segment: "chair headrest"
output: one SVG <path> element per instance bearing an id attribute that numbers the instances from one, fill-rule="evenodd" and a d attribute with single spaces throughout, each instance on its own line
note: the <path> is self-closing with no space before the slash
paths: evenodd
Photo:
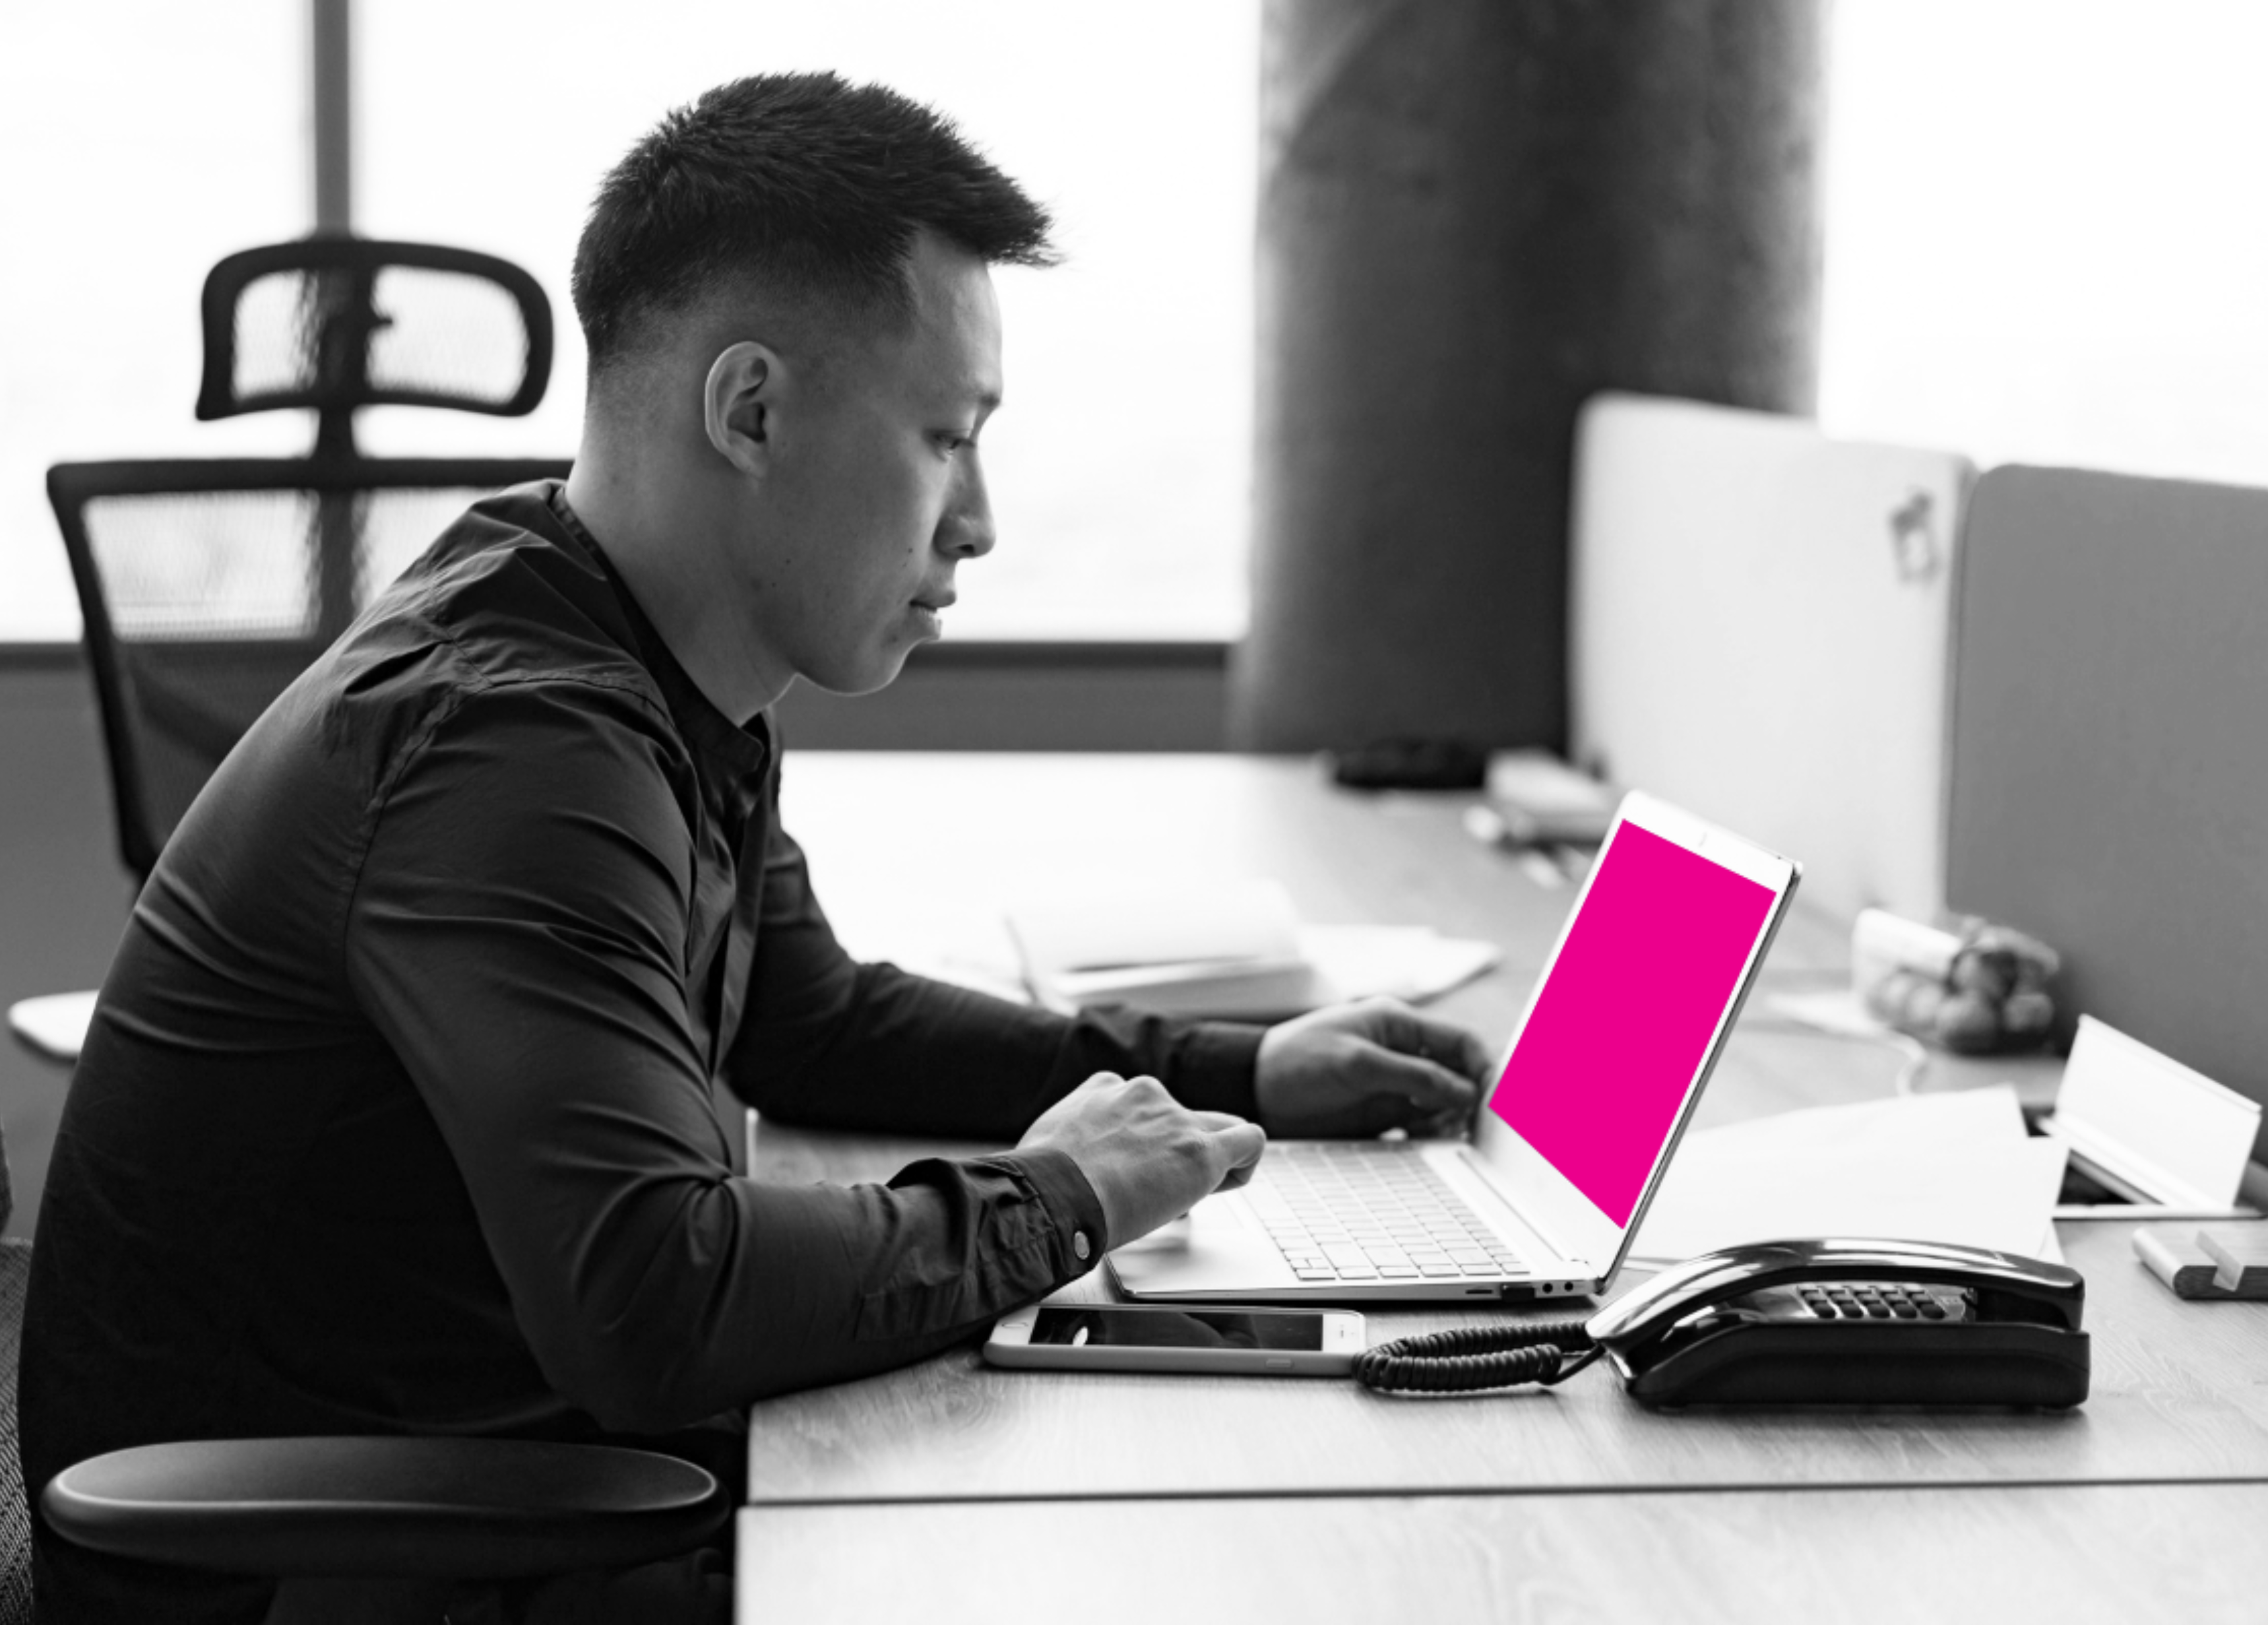
<path id="1" fill-rule="evenodd" d="M 202 299 L 204 369 L 195 414 L 201 421 L 290 407 L 333 413 L 377 404 L 424 405 L 502 416 L 526 415 L 544 395 L 552 358 L 553 330 L 549 300 L 534 277 L 510 262 L 478 252 L 432 245 L 325 236 L 250 249 L 224 258 L 208 274 Z"/>

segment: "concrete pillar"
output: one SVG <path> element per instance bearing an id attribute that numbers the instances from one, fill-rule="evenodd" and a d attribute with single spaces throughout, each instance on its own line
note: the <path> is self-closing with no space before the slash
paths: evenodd
<path id="1" fill-rule="evenodd" d="M 1247 749 L 1302 750 L 1407 737 L 1565 747 L 1567 510 L 1573 418 L 1587 396 L 1610 387 L 1802 412 L 1814 403 L 1819 245 L 1815 189 L 1823 18 L 1820 0 L 1266 0 L 1263 76 L 1253 613 L 1232 683 L 1232 739 Z"/>

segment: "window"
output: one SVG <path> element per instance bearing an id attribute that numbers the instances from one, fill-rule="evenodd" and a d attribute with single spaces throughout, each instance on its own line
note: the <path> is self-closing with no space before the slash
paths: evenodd
<path id="1" fill-rule="evenodd" d="M 287 454 L 305 448 L 312 432 L 296 413 L 200 425 L 192 417 L 202 358 L 196 299 L 205 271 L 227 252 L 303 233 L 310 214 L 306 100 L 306 22 L 301 0 L 233 0 L 229 5 L 181 5 L 175 0 L 92 0 L 86 4 L 10 7 L 0 22 L 0 195 L 9 201 L 8 252 L 0 255 L 0 641 L 76 639 L 79 623 L 62 543 L 45 495 L 44 471 L 52 462 L 134 456 Z"/>
<path id="2" fill-rule="evenodd" d="M 1051 270 L 998 272 L 1005 329 L 1006 404 L 984 432 L 985 462 L 1002 538 L 995 553 L 963 572 L 961 602 L 947 617 L 949 638 L 1231 639 L 1241 632 L 1250 452 L 1252 233 L 1260 28 L 1256 0 L 1174 0 L 1138 8 L 1033 0 L 952 6 L 895 0 L 562 0 L 539 6 L 468 6 L 460 0 L 385 0 L 357 9 L 358 229 L 497 252 L 531 269 L 553 298 L 563 336 L 551 392 L 534 419 L 446 425 L 452 442 L 501 450 L 571 454 L 579 417 L 584 354 L 566 298 L 574 241 L 600 177 L 663 113 L 718 82 L 750 72 L 831 68 L 855 80 L 878 80 L 943 109 L 1007 173 L 1057 211 L 1066 263 Z M 372 414 L 364 443 L 373 451 L 409 453 L 433 446 L 432 414 Z"/>
<path id="3" fill-rule="evenodd" d="M 1259 27 L 1257 0 L 1171 0 L 1142 9 L 1017 0 L 945 7 L 890 0 L 557 0 L 547 4 L 383 0 L 355 13 L 357 228 L 364 234 L 457 244 L 504 255 L 532 270 L 552 296 L 562 336 L 550 394 L 533 419 L 494 420 L 396 410 L 364 414 L 364 446 L 380 455 L 447 450 L 572 454 L 584 360 L 566 296 L 573 243 L 598 178 L 663 111 L 738 73 L 826 66 L 933 101 L 1058 214 L 1068 263 L 1047 273 L 1003 272 L 1010 401 L 984 437 L 1002 543 L 966 580 L 954 637 L 1228 638 L 1241 628 L 1249 463 L 1251 237 Z M 75 637 L 77 617 L 41 481 L 46 464 L 64 458 L 292 454 L 307 445 L 312 427 L 295 412 L 201 425 L 192 417 L 200 357 L 195 298 L 206 269 L 228 251 L 303 233 L 310 222 L 306 0 L 183 6 L 156 0 L 92 0 L 81 7 L 12 8 L 0 28 L 0 173 L 29 253 L 0 258 L 0 640 Z"/>
<path id="4" fill-rule="evenodd" d="M 1837 0 L 1830 84 L 1822 417 L 1836 432 L 1960 449 L 1981 462 L 2047 462 L 2259 484 L 2268 477 L 2268 216 L 2256 205 L 2268 143 L 2268 105 L 2256 81 L 2268 53 L 2268 10 L 2246 0 Z"/>
<path id="5" fill-rule="evenodd" d="M 944 7 L 901 0 L 366 1 L 356 13 L 357 222 L 362 232 L 487 248 L 527 265 L 553 295 L 563 337 L 549 398 L 526 421 L 383 410 L 364 417 L 372 451 L 572 452 L 583 360 L 565 295 L 573 241 L 597 178 L 663 110 L 736 73 L 820 66 L 888 83 L 938 105 L 1058 212 L 1070 263 L 1049 273 L 1003 272 L 1010 402 L 985 437 L 1003 541 L 968 577 L 954 638 L 1233 638 L 1242 625 L 1251 412 L 1251 254 L 1260 24 L 1257 0 L 1159 0 L 1145 8 L 994 0 Z M 2268 52 L 2268 9 L 2235 0 L 1841 0 L 1832 12 L 1822 415 L 1837 432 L 1943 445 L 1990 462 L 2020 458 L 2268 483 L 2268 216 L 2251 207 L 2268 112 L 2249 79 Z M 13 6 L 0 23 L 0 184 L 16 227 L 0 266 L 0 640 L 73 638 L 77 617 L 40 476 L 63 458 L 289 454 L 311 435 L 298 413 L 195 424 L 200 279 L 225 252 L 305 232 L 309 218 L 306 0 L 91 0 L 78 6 Z"/>

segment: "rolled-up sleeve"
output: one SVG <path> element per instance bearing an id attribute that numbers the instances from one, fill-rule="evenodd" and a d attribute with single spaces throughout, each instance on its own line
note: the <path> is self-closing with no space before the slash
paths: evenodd
<path id="1" fill-rule="evenodd" d="M 613 1430 L 650 1431 L 682 1426 L 766 1394 L 889 1368 L 961 1339 L 992 1317 L 1083 1273 L 1104 1244 L 1099 1203 L 1075 1164 L 1054 1153 L 916 1163 L 887 1186 L 771 1186 L 733 1176 L 686 999 L 694 859 L 687 832 L 698 804 L 695 771 L 666 722 L 640 694 L 600 684 L 549 680 L 475 688 L 458 696 L 406 748 L 383 793 L 347 910 L 350 992 L 401 1060 L 447 1143 L 528 1347 L 555 1390 Z"/>

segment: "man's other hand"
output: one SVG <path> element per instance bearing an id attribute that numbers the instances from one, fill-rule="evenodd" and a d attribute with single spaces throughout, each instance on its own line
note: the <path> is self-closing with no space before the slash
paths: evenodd
<path id="1" fill-rule="evenodd" d="M 1255 1084 L 1260 1119 L 1271 1134 L 1287 1137 L 1366 1137 L 1396 1126 L 1422 1136 L 1462 1134 L 1491 1077 L 1494 1057 L 1480 1038 L 1464 1027 L 1421 1014 L 1395 1000 L 1378 998 L 1325 1008 L 1272 1027 L 1263 1036 Z"/>
<path id="2" fill-rule="evenodd" d="M 1121 1245 L 1182 1215 L 1206 1195 L 1247 1183 L 1264 1149 L 1266 1135 L 1258 1126 L 1231 1114 L 1187 1109 L 1174 1099 L 1155 1078 L 1096 1074 L 1033 1122 L 1017 1149 L 1054 1149 L 1069 1154 L 1084 1172 L 1101 1204 L 1110 1246 Z"/>

